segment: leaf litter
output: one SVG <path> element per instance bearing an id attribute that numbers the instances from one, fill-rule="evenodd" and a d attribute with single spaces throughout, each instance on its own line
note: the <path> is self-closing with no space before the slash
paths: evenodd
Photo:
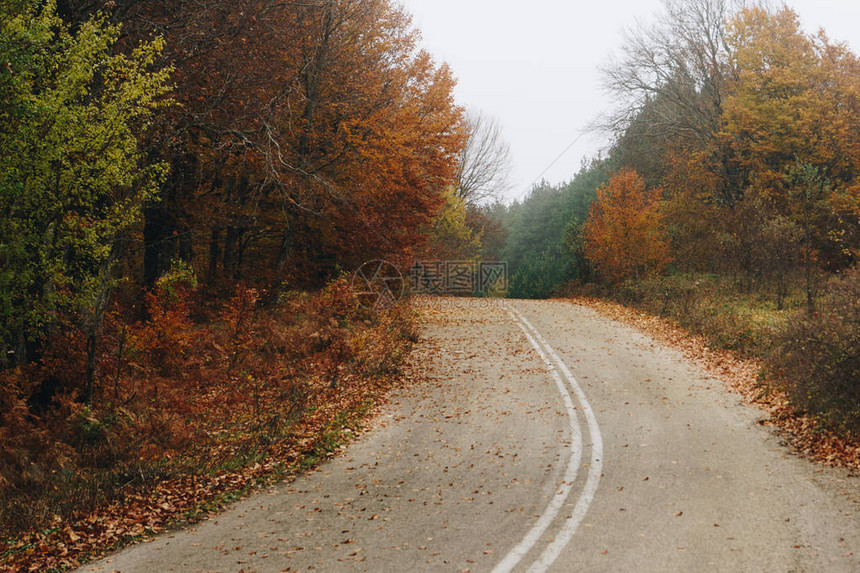
<path id="1" fill-rule="evenodd" d="M 761 376 L 765 366 L 761 360 L 741 357 L 731 351 L 715 349 L 708 345 L 703 336 L 694 334 L 667 319 L 655 316 L 609 301 L 587 297 L 574 297 L 566 300 L 574 304 L 588 308 L 606 317 L 633 327 L 668 347 L 678 351 L 712 377 L 723 382 L 727 388 L 741 396 L 746 403 L 755 406 L 769 415 L 760 424 L 777 428 L 785 439 L 797 452 L 810 459 L 828 466 L 845 468 L 855 473 L 860 471 L 860 440 L 844 437 L 825 429 L 811 416 L 801 412 L 791 404 L 787 395 L 762 381 Z"/>

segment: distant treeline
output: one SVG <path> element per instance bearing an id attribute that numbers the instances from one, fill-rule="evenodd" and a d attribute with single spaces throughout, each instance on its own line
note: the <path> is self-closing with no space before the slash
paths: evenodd
<path id="1" fill-rule="evenodd" d="M 505 234 L 504 247 L 495 251 L 508 259 L 512 270 L 511 295 L 543 297 L 572 279 L 610 284 L 667 273 L 715 273 L 732 277 L 747 289 L 768 290 L 781 306 L 792 287 L 800 286 L 811 309 L 824 278 L 854 266 L 860 249 L 860 60 L 846 47 L 822 34 L 808 35 L 792 9 L 736 8 L 727 0 L 690 1 L 668 0 L 661 21 L 629 32 L 618 59 L 603 69 L 607 88 L 625 104 L 603 119 L 616 138 L 606 158 L 586 165 L 570 183 L 556 186 L 540 184 L 521 202 L 484 209 L 484 214 L 499 221 Z"/>
<path id="2" fill-rule="evenodd" d="M 507 258 L 512 273 L 509 294 L 515 297 L 544 297 L 576 290 L 601 293 L 674 318 L 720 345 L 767 359 L 768 377 L 789 392 L 794 402 L 833 427 L 860 432 L 860 303 L 857 262 L 860 251 L 860 59 L 844 44 L 804 31 L 796 13 L 786 6 L 775 9 L 725 0 L 664 0 L 664 13 L 656 23 L 629 31 L 618 57 L 603 69 L 606 87 L 623 104 L 602 118 L 614 141 L 605 158 L 585 165 L 570 184 L 536 186 L 522 202 L 481 208 L 480 215 L 495 222 L 498 229 L 483 256 Z"/>

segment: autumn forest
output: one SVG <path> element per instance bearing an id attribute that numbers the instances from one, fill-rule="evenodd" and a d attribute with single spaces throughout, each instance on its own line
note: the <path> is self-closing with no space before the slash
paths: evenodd
<path id="1" fill-rule="evenodd" d="M 370 309 L 356 298 L 351 274 L 366 261 L 386 260 L 406 271 L 417 260 L 506 261 L 508 298 L 602 297 L 673 319 L 715 346 L 763 361 L 762 379 L 828 431 L 851 440 L 860 430 L 860 61 L 846 45 L 806 31 L 791 8 L 742 7 L 730 0 L 665 0 L 661 21 L 629 31 L 617 57 L 602 69 L 606 89 L 616 103 L 593 127 L 611 138 L 609 150 L 584 162 L 565 184 L 538 183 L 519 201 L 503 203 L 510 154 L 499 123 L 455 101 L 456 72 L 424 51 L 409 14 L 393 0 L 76 1 L 0 1 L 0 564 L 37 570 L 72 566 L 105 549 L 203 515 L 252 487 L 296 472 L 327 456 L 402 374 L 410 345 L 420 337 L 414 310 L 408 304 Z"/>

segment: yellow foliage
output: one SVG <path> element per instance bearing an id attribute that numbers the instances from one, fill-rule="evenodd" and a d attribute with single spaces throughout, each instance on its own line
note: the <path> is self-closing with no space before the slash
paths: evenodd
<path id="1" fill-rule="evenodd" d="M 482 246 L 480 232 L 476 232 L 467 225 L 466 202 L 459 197 L 453 187 L 443 191 L 444 207 L 434 222 L 429 232 L 430 240 L 430 249 L 433 256 L 441 260 L 456 261 L 474 260 L 479 256 Z"/>

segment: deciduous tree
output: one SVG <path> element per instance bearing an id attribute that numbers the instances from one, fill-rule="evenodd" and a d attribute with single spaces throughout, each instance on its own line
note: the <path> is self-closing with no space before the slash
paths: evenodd
<path id="1" fill-rule="evenodd" d="M 144 202 L 154 197 L 166 167 L 160 163 L 146 163 L 138 144 L 137 133 L 145 128 L 167 90 L 168 69 L 154 70 L 153 65 L 163 44 L 158 40 L 138 45 L 126 56 L 111 53 L 121 28 L 108 24 L 103 16 L 95 15 L 73 31 L 57 17 L 54 2 L 25 1 L 0 4 L 0 201 L 0 364 L 11 356 L 15 362 L 27 361 L 29 353 L 47 336 L 61 311 L 77 318 L 92 346 L 110 288 L 113 266 L 122 251 L 122 235 L 139 219 Z"/>
<path id="2" fill-rule="evenodd" d="M 842 46 L 834 45 L 823 35 L 810 36 L 803 32 L 797 14 L 787 8 L 772 13 L 759 8 L 744 10 L 729 24 L 733 66 L 738 72 L 725 103 L 724 124 L 720 137 L 734 148 L 746 175 L 744 194 L 752 195 L 763 222 L 782 216 L 803 227 L 803 259 L 808 279 L 813 251 L 818 265 L 832 271 L 851 266 L 857 243 L 858 218 L 850 207 L 860 179 L 860 133 L 856 127 L 860 119 L 858 64 L 856 57 Z M 810 296 L 811 283 L 807 280 L 807 292 Z"/>
<path id="3" fill-rule="evenodd" d="M 460 155 L 459 166 L 457 177 L 457 194 L 472 206 L 491 199 L 499 199 L 509 185 L 511 161 L 509 144 L 505 141 L 498 121 L 481 113 L 470 113 L 465 120 L 468 137 Z"/>
<path id="4" fill-rule="evenodd" d="M 468 224 L 466 203 L 452 188 L 444 193 L 446 202 L 444 208 L 429 229 L 428 256 L 432 259 L 447 261 L 463 261 L 476 260 L 480 255 L 482 248 L 480 232 L 475 232 Z"/>
<path id="5" fill-rule="evenodd" d="M 432 220 L 444 203 L 441 192 L 454 181 L 458 157 L 465 136 L 462 112 L 452 99 L 454 80 L 449 69 L 418 49 L 418 37 L 406 12 L 388 0 L 319 0 L 283 3 L 272 0 L 217 1 L 191 4 L 177 0 L 153 3 L 118 0 L 114 18 L 125 21 L 132 37 L 145 37 L 153 27 L 165 35 L 165 57 L 176 64 L 176 99 L 182 104 L 173 109 L 150 144 L 154 155 L 163 157 L 174 167 L 159 204 L 148 208 L 144 237 L 146 248 L 146 283 L 152 283 L 174 258 L 191 259 L 201 272 L 200 254 L 208 253 L 208 276 L 266 281 L 283 278 L 314 285 L 340 268 L 354 266 L 368 258 L 403 256 L 420 248 L 422 240 L 416 230 Z"/>
<path id="6" fill-rule="evenodd" d="M 618 282 L 631 278 L 641 278 L 662 271 L 669 262 L 668 243 L 662 225 L 660 210 L 661 189 L 646 191 L 645 182 L 639 174 L 629 169 L 623 169 L 597 190 L 597 200 L 593 203 L 584 229 L 585 253 L 603 278 L 611 282 Z"/>

